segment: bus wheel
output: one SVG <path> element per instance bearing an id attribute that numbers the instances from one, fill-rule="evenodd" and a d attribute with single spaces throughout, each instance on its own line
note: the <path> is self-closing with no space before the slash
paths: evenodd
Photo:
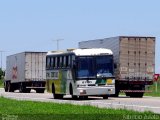
<path id="1" fill-rule="evenodd" d="M 103 99 L 108 99 L 108 96 L 106 95 L 102 95 Z"/>
<path id="2" fill-rule="evenodd" d="M 56 94 L 55 91 L 55 87 L 53 83 L 52 86 L 52 92 L 54 99 L 63 99 L 63 94 Z"/>
<path id="3" fill-rule="evenodd" d="M 57 97 L 55 93 L 55 88 L 53 83 L 52 86 L 52 93 L 55 100 L 56 98 Z"/>
<path id="4" fill-rule="evenodd" d="M 69 88 L 71 89 L 69 89 L 70 93 L 70 95 L 73 97 L 71 98 L 75 100 L 79 98 L 78 97 L 77 95 L 73 95 L 73 89 L 71 83 Z"/>

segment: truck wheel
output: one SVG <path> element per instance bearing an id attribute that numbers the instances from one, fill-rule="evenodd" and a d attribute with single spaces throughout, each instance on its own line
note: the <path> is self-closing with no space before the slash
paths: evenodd
<path id="1" fill-rule="evenodd" d="M 88 96 L 79 96 L 79 99 L 82 100 L 87 100 L 88 98 Z"/>
<path id="2" fill-rule="evenodd" d="M 19 87 L 19 92 L 21 93 L 25 93 L 26 91 L 26 90 L 25 86 L 22 82 Z"/>
<path id="3" fill-rule="evenodd" d="M 125 92 L 126 96 L 130 96 L 132 94 L 129 92 Z"/>
<path id="4" fill-rule="evenodd" d="M 14 90 L 13 86 L 9 81 L 8 83 L 8 92 L 14 92 Z"/>
<path id="5" fill-rule="evenodd" d="M 44 93 L 45 89 L 36 89 L 36 93 Z"/>
<path id="6" fill-rule="evenodd" d="M 145 92 L 139 92 L 141 93 L 134 92 L 136 93 L 132 93 L 131 92 L 130 97 L 135 98 L 142 98 L 144 93 Z"/>
<path id="7" fill-rule="evenodd" d="M 30 93 L 31 91 L 31 89 L 27 88 L 25 91 L 25 93 Z"/>
<path id="8" fill-rule="evenodd" d="M 4 82 L 4 88 L 5 92 L 8 92 L 8 82 Z"/>

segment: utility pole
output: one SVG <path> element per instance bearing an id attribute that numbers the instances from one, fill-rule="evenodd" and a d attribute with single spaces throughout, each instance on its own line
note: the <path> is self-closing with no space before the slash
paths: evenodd
<path id="1" fill-rule="evenodd" d="M 6 51 L 1 51 L 0 49 L 1 57 L 1 71 L 2 69 L 2 64 L 3 58 L 2 60 L 3 55 L 4 54 L 2 53 Z"/>
<path id="2" fill-rule="evenodd" d="M 57 52 L 59 49 L 59 42 L 65 39 L 58 39 L 56 40 L 52 40 L 56 42 L 57 42 Z"/>

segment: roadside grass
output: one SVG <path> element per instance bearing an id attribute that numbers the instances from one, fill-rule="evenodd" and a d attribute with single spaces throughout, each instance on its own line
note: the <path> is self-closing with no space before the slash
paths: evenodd
<path id="1" fill-rule="evenodd" d="M 149 86 L 147 90 L 153 91 L 150 93 L 146 93 L 143 95 L 147 96 L 160 97 L 160 81 L 158 81 L 157 84 L 157 93 L 156 90 L 156 83 L 154 81 L 154 84 L 150 86 Z"/>
<path id="2" fill-rule="evenodd" d="M 50 119 L 58 120 L 115 120 L 130 119 L 130 118 L 133 120 L 138 117 L 140 117 L 142 118 L 147 117 L 152 118 L 155 116 L 156 118 L 160 118 L 160 115 L 152 113 L 153 112 L 138 112 L 130 110 L 121 110 L 123 109 L 114 110 L 116 109 L 99 108 L 87 105 L 84 106 L 67 104 L 61 104 L 49 102 L 44 102 L 26 101 L 22 101 L 14 100 L 2 97 L 0 97 L 0 112 L 2 119 L 7 119 L 7 117 L 11 117 L 13 120 L 14 118 L 17 120 L 52 120 Z M 133 117 L 136 116 L 138 116 L 137 117 Z"/>
<path id="3" fill-rule="evenodd" d="M 0 88 L 3 88 L 3 81 L 4 80 L 0 79 Z"/>

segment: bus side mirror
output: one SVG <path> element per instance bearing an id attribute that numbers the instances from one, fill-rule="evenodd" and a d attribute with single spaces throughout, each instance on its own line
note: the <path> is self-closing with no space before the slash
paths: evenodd
<path id="1" fill-rule="evenodd" d="M 73 61 L 73 68 L 75 71 L 76 67 L 76 61 Z"/>
<path id="2" fill-rule="evenodd" d="M 118 64 L 114 63 L 114 69 L 117 69 L 117 65 Z"/>

